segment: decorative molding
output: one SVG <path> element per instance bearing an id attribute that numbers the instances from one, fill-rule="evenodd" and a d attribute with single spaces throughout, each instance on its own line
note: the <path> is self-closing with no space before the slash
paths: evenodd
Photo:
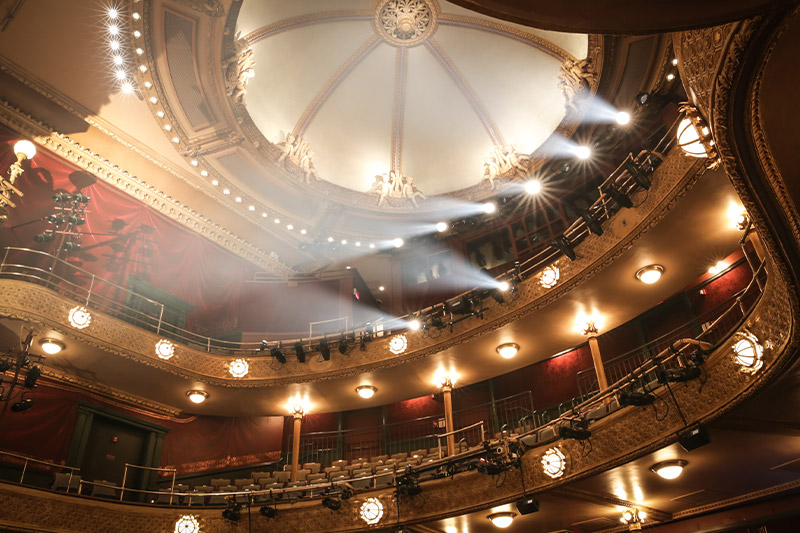
<path id="1" fill-rule="evenodd" d="M 0 122 L 23 135 L 31 138 L 58 156 L 91 173 L 106 182 L 195 232 L 274 275 L 285 278 L 292 274 L 291 268 L 281 263 L 275 256 L 257 248 L 201 214 L 125 170 L 120 169 L 118 165 L 74 141 L 67 136 L 56 132 L 36 119 L 5 101 L 0 99 Z"/>

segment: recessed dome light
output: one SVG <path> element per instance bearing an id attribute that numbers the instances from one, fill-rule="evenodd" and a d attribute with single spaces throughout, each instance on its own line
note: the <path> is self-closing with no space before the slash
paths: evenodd
<path id="1" fill-rule="evenodd" d="M 653 264 L 641 268 L 636 272 L 635 277 L 642 282 L 646 284 L 654 284 L 659 280 L 663 273 L 664 269 L 661 265 Z"/>
<path id="2" fill-rule="evenodd" d="M 436 225 L 436 230 L 441 233 L 441 232 L 445 232 L 448 228 L 448 224 L 445 222 L 438 222 Z"/>
<path id="3" fill-rule="evenodd" d="M 675 479 L 681 475 L 684 468 L 688 463 L 683 460 L 671 460 L 665 461 L 656 464 L 651 467 L 652 471 L 664 479 L 671 480 Z"/>
<path id="4" fill-rule="evenodd" d="M 191 390 L 186 393 L 187 396 L 193 403 L 198 404 L 203 403 L 207 399 L 209 395 L 207 392 L 199 390 Z"/>
<path id="5" fill-rule="evenodd" d="M 363 385 L 356 387 L 356 391 L 359 396 L 364 399 L 368 399 L 374 396 L 377 391 L 376 387 L 369 385 Z"/>
<path id="6" fill-rule="evenodd" d="M 525 183 L 524 188 L 525 192 L 529 194 L 538 194 L 541 190 L 541 185 L 540 181 L 536 180 L 532 180 Z"/>
<path id="7" fill-rule="evenodd" d="M 585 146 L 577 146 L 574 151 L 575 156 L 579 158 L 584 160 L 588 159 L 591 155 L 591 151 L 589 147 Z"/>
<path id="8" fill-rule="evenodd" d="M 629 113 L 624 111 L 619 111 L 616 116 L 616 120 L 617 124 L 622 125 L 626 125 L 630 123 L 631 118 Z"/>
<path id="9" fill-rule="evenodd" d="M 50 355 L 54 355 L 60 352 L 65 349 L 65 344 L 57 340 L 48 338 L 44 338 L 39 341 L 39 343 L 45 352 Z"/>
<path id="10" fill-rule="evenodd" d="M 518 352 L 520 348 L 519 344 L 513 343 L 506 343 L 499 345 L 496 349 L 500 356 L 507 359 L 513 358 Z"/>
<path id="11" fill-rule="evenodd" d="M 499 513 L 493 513 L 487 517 L 492 523 L 495 527 L 503 529 L 509 527 L 512 523 L 517 513 L 511 512 L 501 512 Z"/>
<path id="12" fill-rule="evenodd" d="M 482 205 L 482 209 L 484 213 L 490 214 L 495 212 L 496 210 L 496 206 L 495 204 L 491 202 L 487 202 Z"/>

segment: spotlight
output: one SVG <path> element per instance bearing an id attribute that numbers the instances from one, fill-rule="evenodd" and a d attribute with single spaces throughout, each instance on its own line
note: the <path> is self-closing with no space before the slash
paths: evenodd
<path id="1" fill-rule="evenodd" d="M 688 366 L 686 367 L 681 367 L 669 369 L 659 369 L 657 372 L 657 378 L 660 383 L 668 383 L 687 382 L 699 378 L 701 374 L 700 368 L 695 366 Z"/>
<path id="2" fill-rule="evenodd" d="M 399 248 L 403 246 L 404 245 L 404 241 L 403 239 L 398 237 L 398 238 L 393 239 L 392 243 L 395 248 Z"/>
<path id="3" fill-rule="evenodd" d="M 627 208 L 632 208 L 633 206 L 632 201 L 628 195 L 612 186 L 605 191 L 620 207 Z"/>
<path id="4" fill-rule="evenodd" d="M 34 404 L 34 400 L 31 398 L 24 398 L 19 401 L 11 405 L 11 412 L 23 412 L 31 408 Z"/>
<path id="5" fill-rule="evenodd" d="M 34 241 L 42 243 L 43 242 L 52 242 L 55 238 L 55 232 L 51 231 L 46 231 L 39 234 L 34 235 Z"/>
<path id="6" fill-rule="evenodd" d="M 82 245 L 78 242 L 68 241 L 70 242 L 65 242 L 61 248 L 65 251 L 75 251 L 80 250 L 81 246 Z"/>
<path id="7" fill-rule="evenodd" d="M 404 476 L 397 478 L 397 493 L 401 495 L 416 496 L 422 492 L 419 482 L 416 476 L 409 474 L 404 475 Z"/>
<path id="8" fill-rule="evenodd" d="M 541 183 L 537 180 L 532 180 L 525 183 L 524 188 L 525 192 L 529 194 L 538 194 L 541 190 Z"/>
<path id="9" fill-rule="evenodd" d="M 51 224 L 55 225 L 57 227 L 63 225 L 65 221 L 63 216 L 59 215 L 51 214 L 46 217 L 46 221 Z"/>
<path id="10" fill-rule="evenodd" d="M 491 202 L 487 202 L 482 205 L 481 208 L 484 213 L 489 214 L 494 213 L 497 209 L 495 204 Z"/>
<path id="11" fill-rule="evenodd" d="M 348 347 L 347 341 L 343 335 L 338 344 L 338 350 L 340 354 L 346 354 Z"/>
<path id="12" fill-rule="evenodd" d="M 71 201 L 72 198 L 70 194 L 63 192 L 58 192 L 52 196 L 52 200 L 56 203 L 65 203 Z"/>
<path id="13" fill-rule="evenodd" d="M 653 95 L 646 92 L 641 92 L 637 94 L 636 99 L 637 104 L 642 107 L 648 106 L 653 100 Z"/>
<path id="14" fill-rule="evenodd" d="M 445 232 L 448 228 L 448 226 L 446 222 L 439 222 L 436 224 L 436 228 L 437 232 Z"/>
<path id="15" fill-rule="evenodd" d="M 591 151 L 589 147 L 585 146 L 579 146 L 574 149 L 574 155 L 580 159 L 584 160 L 588 159 L 591 155 Z"/>
<path id="16" fill-rule="evenodd" d="M 486 517 L 492 522 L 495 527 L 503 529 L 508 528 L 512 523 L 517 513 L 509 512 L 502 512 L 498 513 L 494 513 Z"/>
<path id="17" fill-rule="evenodd" d="M 631 119 L 630 114 L 624 111 L 621 111 L 616 114 L 615 120 L 616 119 L 617 124 L 622 125 L 626 125 L 630 123 Z"/>
<path id="18" fill-rule="evenodd" d="M 242 504 L 238 503 L 234 500 L 229 500 L 227 509 L 223 510 L 222 514 L 223 518 L 234 522 L 239 520 Z"/>
<path id="19" fill-rule="evenodd" d="M 629 155 L 623 163 L 623 166 L 628 172 L 637 184 L 644 189 L 647 190 L 651 187 L 651 181 L 648 175 L 650 172 L 649 168 L 647 170 L 641 165 L 637 164 L 632 155 Z"/>
<path id="20" fill-rule="evenodd" d="M 85 224 L 85 217 L 82 216 L 77 214 L 73 214 L 68 217 L 67 216 L 67 221 L 71 224 L 75 226 L 79 226 Z"/>
<path id="21" fill-rule="evenodd" d="M 576 254 L 569 240 L 566 236 L 562 234 L 553 241 L 550 246 L 560 251 L 568 258 L 573 261 L 576 259 Z"/>
<path id="22" fill-rule="evenodd" d="M 91 198 L 81 193 L 76 193 L 76 194 L 72 196 L 74 201 L 84 205 L 88 204 L 91 199 Z"/>
<path id="23" fill-rule="evenodd" d="M 41 374 L 41 367 L 35 366 L 28 370 L 26 377 L 24 381 L 24 386 L 31 389 L 35 387 L 36 382 Z"/>
<path id="24" fill-rule="evenodd" d="M 261 515 L 265 517 L 265 518 L 272 519 L 276 517 L 277 515 L 277 509 L 273 507 L 267 506 L 266 505 L 261 507 L 259 511 Z"/>
<path id="25" fill-rule="evenodd" d="M 322 499 L 322 505 L 327 508 L 334 511 L 338 511 L 341 507 L 341 500 L 327 496 Z"/>
<path id="26" fill-rule="evenodd" d="M 284 364 L 286 363 L 286 359 L 285 355 L 282 350 L 278 347 L 274 347 L 270 349 L 270 355 L 279 362 L 279 363 Z"/>
<path id="27" fill-rule="evenodd" d="M 323 339 L 319 344 L 318 349 L 324 361 L 330 361 L 331 353 L 330 348 L 328 344 L 327 339 Z"/>
<path id="28" fill-rule="evenodd" d="M 303 346 L 302 341 L 299 341 L 294 344 L 294 349 L 298 362 L 305 363 L 305 351 Z"/>
<path id="29" fill-rule="evenodd" d="M 589 210 L 582 210 L 580 215 L 590 232 L 600 237 L 603 233 L 602 225 L 600 223 L 592 214 Z"/>
<path id="30" fill-rule="evenodd" d="M 416 319 L 412 320 L 408 323 L 409 330 L 416 331 L 420 329 L 421 325 L 419 320 Z"/>
<path id="31" fill-rule="evenodd" d="M 259 350 L 259 352 L 263 352 L 267 350 L 267 342 L 266 340 L 262 340 L 261 343 Z"/>
<path id="32" fill-rule="evenodd" d="M 581 421 L 570 425 L 563 425 L 559 427 L 559 434 L 561 438 L 565 439 L 586 440 L 590 438 L 592 434 L 592 432 L 586 428 L 589 422 Z"/>
<path id="33" fill-rule="evenodd" d="M 621 406 L 644 406 L 653 404 L 655 401 L 655 396 L 650 393 L 630 391 L 624 391 L 620 393 L 619 402 Z"/>

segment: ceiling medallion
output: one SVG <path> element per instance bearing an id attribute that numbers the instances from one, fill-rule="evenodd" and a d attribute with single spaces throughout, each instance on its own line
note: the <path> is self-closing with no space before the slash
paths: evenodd
<path id="1" fill-rule="evenodd" d="M 388 0 L 379 4 L 374 22 L 378 32 L 385 41 L 396 46 L 414 46 L 420 44 L 435 32 L 438 7 L 432 0 Z"/>

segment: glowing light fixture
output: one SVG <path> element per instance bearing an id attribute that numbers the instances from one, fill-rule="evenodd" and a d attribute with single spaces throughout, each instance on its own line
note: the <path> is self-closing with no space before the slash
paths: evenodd
<path id="1" fill-rule="evenodd" d="M 518 352 L 520 348 L 519 344 L 513 343 L 505 343 L 498 346 L 496 350 L 500 356 L 506 359 L 513 358 Z"/>
<path id="2" fill-rule="evenodd" d="M 368 399 L 374 396 L 377 391 L 376 387 L 369 385 L 363 385 L 356 387 L 356 391 L 359 396 L 364 399 Z"/>
<path id="3" fill-rule="evenodd" d="M 713 275 L 716 275 L 725 270 L 729 266 L 726 262 L 722 261 L 718 261 L 718 262 L 708 269 L 708 272 Z"/>
<path id="4" fill-rule="evenodd" d="M 736 340 L 732 348 L 735 362 L 740 365 L 742 371 L 748 373 L 756 373 L 763 365 L 763 348 L 756 337 L 749 332 L 743 331 L 736 334 L 735 338 Z"/>
<path id="5" fill-rule="evenodd" d="M 618 125 L 626 125 L 630 123 L 631 119 L 631 117 L 629 113 L 624 111 L 619 111 L 616 115 L 615 119 Z"/>
<path id="6" fill-rule="evenodd" d="M 512 523 L 516 515 L 517 514 L 513 512 L 510 511 L 506 512 L 502 512 L 490 514 L 487 518 L 490 520 L 495 527 L 503 529 L 508 528 Z"/>
<path id="7" fill-rule="evenodd" d="M 689 105 L 684 105 L 681 109 L 686 115 L 684 119 L 679 123 L 677 130 L 677 140 L 679 145 L 686 155 L 693 157 L 702 158 L 712 157 L 714 150 L 714 144 L 710 130 L 696 109 Z"/>
<path id="8" fill-rule="evenodd" d="M 646 284 L 654 284 L 659 280 L 663 273 L 664 269 L 661 265 L 653 264 L 641 268 L 636 272 L 635 277 L 640 281 Z"/>
<path id="9" fill-rule="evenodd" d="M 525 192 L 529 194 L 538 194 L 541 190 L 541 182 L 538 180 L 531 180 L 525 183 L 524 188 Z"/>
<path id="10" fill-rule="evenodd" d="M 108 29 L 109 35 L 110 33 L 113 37 L 119 34 L 119 27 L 115 24 L 111 24 L 113 25 L 109 25 Z"/>
<path id="11" fill-rule="evenodd" d="M 373 525 L 378 523 L 382 518 L 384 513 L 384 509 L 383 505 L 379 499 L 374 497 L 366 499 L 361 505 L 359 509 L 359 517 L 368 525 Z"/>
<path id="12" fill-rule="evenodd" d="M 134 90 L 134 87 L 132 83 L 128 81 L 126 81 L 121 85 L 121 89 L 124 95 L 125 94 L 132 94 Z"/>
<path id="13" fill-rule="evenodd" d="M 439 222 L 436 224 L 436 228 L 437 232 L 445 232 L 448 228 L 448 224 L 445 222 Z"/>
<path id="14" fill-rule="evenodd" d="M 65 344 L 57 340 L 49 338 L 44 338 L 39 341 L 40 346 L 44 352 L 50 355 L 54 355 L 60 352 L 65 349 Z"/>
<path id="15" fill-rule="evenodd" d="M 81 306 L 75 306 L 69 311 L 68 320 L 71 326 L 77 329 L 83 329 L 87 327 L 91 324 L 91 315 L 85 307 Z"/>
<path id="16" fill-rule="evenodd" d="M 382 285 L 378 287 L 378 290 L 382 292 L 385 291 L 385 286 Z"/>
<path id="17" fill-rule="evenodd" d="M 443 389 L 450 389 L 454 388 L 456 382 L 457 376 L 454 371 L 448 372 L 441 368 L 434 374 L 434 383 L 438 386 Z"/>
<path id="18" fill-rule="evenodd" d="M 119 13 L 118 9 L 113 7 L 112 7 L 108 9 L 107 14 L 109 19 L 114 20 L 118 17 Z"/>
<path id="19" fill-rule="evenodd" d="M 509 290 L 510 286 L 509 282 L 506 281 L 498 282 L 497 289 L 504 292 Z"/>
<path id="20" fill-rule="evenodd" d="M 200 527 L 197 519 L 192 515 L 183 515 L 176 521 L 174 533 L 199 533 Z"/>
<path id="21" fill-rule="evenodd" d="M 200 404 L 204 402 L 208 398 L 209 394 L 207 392 L 199 390 L 189 390 L 186 394 L 190 401 L 196 404 Z"/>
<path id="22" fill-rule="evenodd" d="M 591 336 L 596 335 L 599 331 L 593 319 L 587 319 L 583 325 L 581 332 L 584 335 Z"/>
<path id="23" fill-rule="evenodd" d="M 539 282 L 541 286 L 548 289 L 554 287 L 558 282 L 560 278 L 560 272 L 557 266 L 551 265 L 542 270 L 539 276 Z"/>
<path id="24" fill-rule="evenodd" d="M 28 159 L 32 159 L 36 154 L 36 149 L 35 145 L 31 142 L 27 140 L 21 140 L 14 144 L 14 152 L 19 159 L 21 155 L 24 156 L 21 160 Z"/>
<path id="25" fill-rule="evenodd" d="M 646 521 L 646 513 L 637 509 L 626 509 L 622 514 L 620 521 L 625 524 L 640 524 Z"/>
<path id="26" fill-rule="evenodd" d="M 171 359 L 174 355 L 175 351 L 175 347 L 173 343 L 166 339 L 160 339 L 155 346 L 155 350 L 156 354 L 160 359 L 167 360 Z"/>
<path id="27" fill-rule="evenodd" d="M 296 418 L 302 418 L 304 415 L 309 413 L 311 408 L 311 404 L 307 397 L 301 397 L 300 395 L 296 395 L 287 402 L 287 408 L 290 413 Z"/>
<path id="28" fill-rule="evenodd" d="M 495 204 L 491 202 L 486 202 L 488 203 L 484 203 L 481 207 L 483 212 L 487 214 L 490 214 L 495 212 L 497 208 L 496 209 L 496 204 Z"/>
<path id="29" fill-rule="evenodd" d="M 667 80 L 670 81 L 674 80 L 675 79 L 675 75 L 673 73 L 669 73 L 666 77 Z"/>
<path id="30" fill-rule="evenodd" d="M 730 201 L 727 214 L 732 226 L 740 231 L 746 230 L 749 225 L 750 221 L 748 213 L 740 203 L 734 201 Z"/>
<path id="31" fill-rule="evenodd" d="M 392 337 L 389 342 L 389 351 L 394 354 L 397 355 L 404 353 L 408 347 L 408 341 L 405 335 L 399 334 Z"/>
<path id="32" fill-rule="evenodd" d="M 584 160 L 588 159 L 591 155 L 591 151 L 589 147 L 585 146 L 579 146 L 574 149 L 574 155 L 578 158 Z"/>
<path id="33" fill-rule="evenodd" d="M 409 330 L 416 331 L 420 329 L 421 325 L 419 320 L 416 319 L 412 320 L 408 323 Z"/>
<path id="34" fill-rule="evenodd" d="M 229 372 L 233 377 L 237 378 L 241 378 L 247 375 L 249 371 L 249 364 L 245 359 L 239 358 L 232 361 L 228 364 Z"/>
<path id="35" fill-rule="evenodd" d="M 404 241 L 402 238 L 396 237 L 398 238 L 393 239 L 392 243 L 395 248 L 399 248 L 403 246 L 404 245 Z"/>
<path id="36" fill-rule="evenodd" d="M 559 448 L 551 448 L 546 450 L 541 461 L 544 473 L 551 478 L 556 479 L 563 475 L 566 467 L 566 458 Z"/>
<path id="37" fill-rule="evenodd" d="M 681 475 L 684 468 L 688 463 L 683 460 L 669 460 L 667 461 L 659 462 L 651 467 L 652 471 L 664 479 L 671 480 L 678 478 Z"/>
<path id="38" fill-rule="evenodd" d="M 677 58 L 673 58 L 672 60 L 672 64 L 673 66 L 677 66 L 678 64 L 678 60 Z"/>

